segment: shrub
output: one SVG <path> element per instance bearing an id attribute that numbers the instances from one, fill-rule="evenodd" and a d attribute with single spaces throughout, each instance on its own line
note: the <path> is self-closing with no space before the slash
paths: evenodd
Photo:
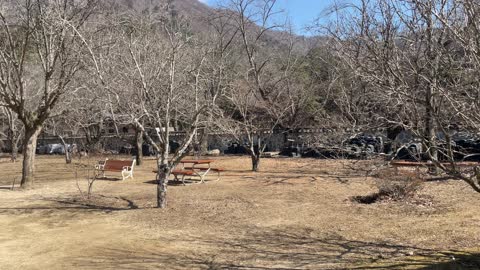
<path id="1" fill-rule="evenodd" d="M 398 172 L 393 169 L 386 169 L 381 171 L 380 171 L 373 175 L 376 179 L 376 185 L 378 189 L 378 192 L 365 196 L 357 196 L 352 199 L 357 202 L 369 204 L 378 201 L 388 200 L 397 201 L 402 201 L 413 197 L 423 186 L 423 179 L 419 173 L 420 172 Z"/>

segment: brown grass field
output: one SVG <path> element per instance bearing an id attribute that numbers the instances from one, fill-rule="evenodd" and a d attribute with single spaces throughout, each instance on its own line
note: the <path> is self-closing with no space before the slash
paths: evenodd
<path id="1" fill-rule="evenodd" d="M 193 185 L 171 185 L 168 190 L 169 206 L 165 210 L 155 208 L 154 160 L 147 160 L 144 165 L 135 169 L 135 178 L 121 182 L 111 177 L 94 182 L 94 198 L 88 202 L 81 199 L 75 175 L 81 188 L 85 189 L 84 175 L 94 162 L 94 158 L 66 165 L 61 157 L 48 157 L 40 156 L 37 161 L 37 179 L 33 190 L 10 190 L 13 179 L 19 176 L 21 163 L 0 162 L 0 269 L 260 269 L 480 269 L 480 196 L 464 183 L 457 181 L 427 182 L 421 190 L 417 202 L 384 202 L 372 204 L 358 204 L 350 200 L 351 196 L 366 195 L 376 191 L 375 181 L 352 167 L 352 161 L 277 158 L 262 160 L 261 171 L 257 173 L 249 172 L 250 160 L 246 157 L 218 157 L 214 165 L 227 169 L 221 180 Z M 362 161 L 355 168 L 368 167 L 370 161 Z"/>

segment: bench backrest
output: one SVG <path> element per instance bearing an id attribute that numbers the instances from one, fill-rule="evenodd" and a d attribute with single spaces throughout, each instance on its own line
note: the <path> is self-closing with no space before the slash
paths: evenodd
<path id="1" fill-rule="evenodd" d="M 133 164 L 134 162 L 130 160 L 106 160 L 104 168 L 106 170 L 121 170 L 126 166 L 133 166 Z"/>

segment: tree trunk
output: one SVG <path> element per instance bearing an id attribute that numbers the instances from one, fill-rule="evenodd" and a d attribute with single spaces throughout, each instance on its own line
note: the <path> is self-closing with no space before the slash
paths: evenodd
<path id="1" fill-rule="evenodd" d="M 168 180 L 170 173 L 170 169 L 167 164 L 162 164 L 160 163 L 158 167 L 157 180 L 157 207 L 160 208 L 166 208 L 167 206 L 167 190 Z"/>
<path id="2" fill-rule="evenodd" d="M 427 125 L 426 138 L 425 148 L 424 151 L 428 151 L 427 153 L 427 157 L 429 160 L 436 161 L 438 160 L 438 152 L 436 148 L 436 139 L 435 130 L 433 126 Z"/>
<path id="3" fill-rule="evenodd" d="M 435 36 L 436 29 L 434 21 L 434 16 L 432 11 L 434 10 L 433 2 L 428 2 L 425 6 L 428 13 L 426 35 L 427 39 L 426 48 L 427 50 L 429 79 L 425 97 L 425 105 L 426 109 L 425 116 L 425 122 L 424 147 L 425 147 L 424 151 L 428 158 L 427 160 L 438 161 L 438 152 L 436 142 L 435 111 L 435 93 L 437 86 L 437 79 L 439 75 L 439 58 L 438 52 L 436 52 L 435 44 L 436 44 Z M 435 173 L 437 172 L 437 168 L 434 166 L 431 171 Z"/>
<path id="4" fill-rule="evenodd" d="M 39 135 L 41 131 L 41 127 L 37 127 L 30 129 L 25 129 L 25 135 L 23 145 L 23 164 L 22 171 L 21 188 L 26 189 L 32 187 L 34 181 L 35 161 L 36 148 L 38 135 Z"/>
<path id="5" fill-rule="evenodd" d="M 65 153 L 65 158 L 66 164 L 71 164 L 72 162 L 70 150 L 66 145 L 64 145 Z"/>
<path id="6" fill-rule="evenodd" d="M 102 151 L 103 149 L 102 144 L 101 144 L 103 125 L 102 123 L 101 123 L 94 126 L 89 126 L 91 127 L 84 128 L 86 145 L 85 146 L 87 153 L 91 154 L 93 153 L 94 154 Z"/>
<path id="7" fill-rule="evenodd" d="M 16 137 L 12 130 L 12 134 L 9 134 L 9 141 L 11 152 L 11 160 L 12 162 L 16 162 L 17 161 L 18 153 L 18 141 L 19 137 Z M 17 136 L 19 136 L 18 133 Z"/>
<path id="8" fill-rule="evenodd" d="M 72 162 L 71 154 L 70 149 L 69 149 L 67 144 L 62 136 L 59 136 L 60 139 L 64 148 L 65 154 L 65 158 L 66 164 L 71 164 Z"/>
<path id="9" fill-rule="evenodd" d="M 200 143 L 200 151 L 202 155 L 206 155 L 208 152 L 208 138 L 209 140 L 208 128 L 207 128 L 202 131 Z"/>
<path id="10" fill-rule="evenodd" d="M 16 142 L 14 142 L 11 146 L 11 160 L 12 162 L 16 162 L 18 157 L 18 146 Z"/>
<path id="11" fill-rule="evenodd" d="M 18 157 L 18 147 L 19 141 L 21 137 L 19 133 L 17 119 L 16 114 L 9 109 L 3 107 L 5 115 L 6 113 L 8 126 L 7 132 L 7 136 L 8 142 L 11 152 L 11 160 L 12 162 L 16 162 Z"/>
<path id="12" fill-rule="evenodd" d="M 206 125 L 204 129 L 202 129 L 201 144 L 200 148 L 203 155 L 207 154 L 209 150 L 209 135 L 211 128 L 210 129 L 212 121 L 213 123 L 213 118 L 212 113 L 209 113 L 208 115 L 208 119 Z"/>
<path id="13" fill-rule="evenodd" d="M 252 171 L 257 172 L 259 168 L 260 163 L 261 153 L 263 153 L 261 137 L 257 137 L 256 142 L 256 144 L 252 143 L 255 141 L 252 141 L 250 142 L 251 146 L 250 145 L 249 152 L 251 157 L 252 165 Z"/>
<path id="14" fill-rule="evenodd" d="M 424 144 L 424 151 L 427 155 L 428 159 L 438 160 L 438 152 L 436 146 L 436 133 L 434 119 L 435 115 L 434 114 L 434 100 L 432 90 L 428 89 L 425 102 L 426 102 L 425 122 L 424 139 L 425 143 Z"/>
<path id="15" fill-rule="evenodd" d="M 260 162 L 260 155 L 258 155 L 254 153 L 255 154 L 251 154 L 252 167 L 252 171 L 257 172 L 259 168 Z"/>
<path id="16" fill-rule="evenodd" d="M 424 142 L 423 147 L 424 147 L 423 151 L 427 159 L 433 161 L 438 161 L 438 152 L 436 142 L 436 132 L 434 120 L 434 109 L 433 111 L 434 100 L 432 92 L 434 92 L 429 88 L 426 95 L 426 103 L 425 126 Z M 435 166 L 430 168 L 430 173 L 437 174 L 439 169 Z"/>
<path id="17" fill-rule="evenodd" d="M 136 140 L 135 144 L 136 150 L 136 165 L 140 167 L 143 161 L 143 131 L 139 130 L 141 129 L 136 129 Z"/>

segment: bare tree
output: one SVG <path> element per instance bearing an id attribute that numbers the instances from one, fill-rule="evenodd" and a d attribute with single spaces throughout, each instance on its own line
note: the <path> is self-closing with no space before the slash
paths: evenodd
<path id="1" fill-rule="evenodd" d="M 278 14 L 275 6 L 276 0 L 230 0 L 225 7 L 233 12 L 225 12 L 230 24 L 238 36 L 235 45 L 238 51 L 234 56 L 238 63 L 235 67 L 236 76 L 232 80 L 228 88 L 223 94 L 223 121 L 219 126 L 236 138 L 240 142 L 245 142 L 249 154 L 251 158 L 253 171 L 257 171 L 259 167 L 261 154 L 265 151 L 269 139 L 275 129 L 280 127 L 286 116 L 295 105 L 290 102 L 294 99 L 289 98 L 289 80 L 294 62 L 292 33 L 278 32 L 285 29 L 285 24 L 276 22 Z M 273 33 L 281 39 L 285 40 L 284 44 L 269 49 L 266 43 Z"/>
<path id="2" fill-rule="evenodd" d="M 16 114 L 7 107 L 2 107 L 1 111 L 7 124 L 7 128 L 5 131 L 4 137 L 7 139 L 8 147 L 10 151 L 11 161 L 16 163 L 17 159 L 19 150 L 19 145 L 22 138 L 23 128 L 22 124 L 18 119 Z"/>
<path id="3" fill-rule="evenodd" d="M 148 10 L 141 13 L 134 11 L 119 15 L 123 23 L 113 26 L 112 40 L 116 43 L 108 49 L 108 55 L 92 54 L 98 63 L 102 59 L 108 62 L 109 69 L 100 67 L 96 69 L 98 77 L 111 97 L 108 101 L 112 104 L 118 122 L 134 123 L 136 129 L 142 132 L 145 139 L 157 152 L 158 179 L 157 192 L 157 199 L 158 207 L 163 208 L 167 206 L 167 187 L 170 174 L 173 169 L 188 152 L 201 123 L 201 117 L 206 111 L 207 105 L 202 77 L 207 52 L 198 39 L 190 34 L 185 20 L 170 10 L 168 4 L 164 9 Z M 184 135 L 179 147 L 170 155 L 171 151 L 170 147 L 172 127 L 176 120 Z"/>
<path id="4" fill-rule="evenodd" d="M 69 109 L 63 108 L 62 113 L 54 117 L 48 119 L 45 123 L 43 129 L 49 134 L 57 137 L 60 141 L 63 147 L 63 152 L 65 159 L 66 164 L 71 164 L 75 153 L 79 151 L 75 143 L 75 138 L 81 130 L 82 121 L 86 117 L 83 115 L 76 115 L 79 111 L 75 110 L 72 106 L 73 104 L 65 103 L 69 105 Z"/>
<path id="5" fill-rule="evenodd" d="M 78 30 L 82 27 L 94 8 L 95 0 L 82 1 L 52 0 L 45 1 L 35 0 L 24 0 L 22 1 L 3 1 L 0 5 L 0 74 L 0 100 L 3 106 L 7 107 L 18 115 L 25 128 L 23 145 L 23 164 L 21 186 L 25 188 L 32 186 L 34 178 L 34 168 L 37 139 L 46 120 L 51 117 L 52 111 L 62 100 L 62 96 L 71 89 L 69 85 L 82 66 L 79 45 Z"/>
<path id="6" fill-rule="evenodd" d="M 118 130 L 114 113 L 108 101 L 104 96 L 103 87 L 89 77 L 93 77 L 87 72 L 82 72 L 75 82 L 76 87 L 76 91 L 72 92 L 65 98 L 63 103 L 58 110 L 62 112 L 57 119 L 66 124 L 67 129 L 79 137 L 84 137 L 78 140 L 78 144 L 79 150 L 93 154 L 101 152 L 106 135 L 105 131 L 109 125 L 114 125 L 114 134 L 118 134 Z M 90 57 L 86 56 L 87 60 Z"/>
<path id="7" fill-rule="evenodd" d="M 134 143 L 136 151 L 136 164 L 137 166 L 141 166 L 143 163 L 143 155 L 144 157 L 143 149 L 144 137 L 144 133 L 141 128 L 135 128 L 135 141 Z"/>
<path id="8" fill-rule="evenodd" d="M 457 132 L 478 133 L 478 65 L 478 47 L 477 43 L 478 23 L 478 2 L 472 1 L 437 0 L 420 1 L 364 0 L 357 5 L 337 5 L 333 7 L 335 17 L 331 24 L 324 28 L 335 43 L 333 48 L 356 77 L 370 101 L 362 109 L 370 112 L 370 119 L 385 126 L 396 125 L 410 131 L 422 141 L 424 158 L 431 161 L 442 171 L 468 182 L 476 190 L 480 192 L 477 169 L 461 172 L 454 162 L 462 155 L 451 137 Z M 446 166 L 439 161 L 450 161 L 451 166 Z"/>

